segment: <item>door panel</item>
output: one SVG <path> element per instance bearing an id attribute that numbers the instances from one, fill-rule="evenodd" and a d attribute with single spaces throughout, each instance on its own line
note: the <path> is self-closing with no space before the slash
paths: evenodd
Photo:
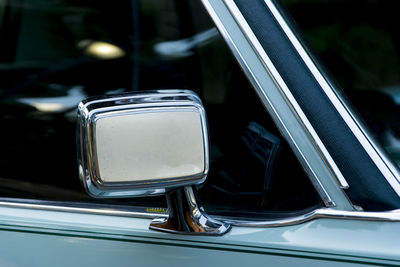
<path id="1" fill-rule="evenodd" d="M 391 223 L 344 220 L 320 219 L 293 226 L 266 228 L 235 227 L 227 234 L 221 237 L 189 236 L 163 233 L 148 230 L 150 219 L 84 214 L 68 212 L 46 211 L 12 208 L 0 208 L 1 237 L 0 250 L 0 262 L 1 266 L 127 266 L 157 266 L 164 264 L 199 266 L 209 265 L 252 266 L 268 265 L 273 266 L 327 266 L 380 265 L 400 265 L 398 253 L 400 246 L 392 237 L 394 233 L 399 233 L 400 223 Z"/>

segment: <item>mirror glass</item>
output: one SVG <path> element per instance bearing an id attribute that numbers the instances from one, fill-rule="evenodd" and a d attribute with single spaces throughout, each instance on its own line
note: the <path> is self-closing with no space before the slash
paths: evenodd
<path id="1" fill-rule="evenodd" d="M 205 168 L 204 158 L 205 156 L 202 123 L 199 111 L 194 108 L 174 108 L 170 109 L 153 109 L 142 111 L 103 114 L 95 119 L 95 140 L 99 177 L 104 183 L 117 182 L 130 182 L 166 179 L 201 175 Z"/>

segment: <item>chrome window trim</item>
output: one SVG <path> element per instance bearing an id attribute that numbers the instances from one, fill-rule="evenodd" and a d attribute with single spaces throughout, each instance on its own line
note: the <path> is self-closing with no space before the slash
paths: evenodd
<path id="1" fill-rule="evenodd" d="M 371 137 L 371 136 L 361 122 L 357 118 L 349 105 L 347 105 L 334 86 L 329 81 L 325 75 L 321 72 L 317 65 L 298 39 L 290 27 L 285 21 L 278 9 L 272 0 L 263 0 L 269 9 L 285 34 L 290 41 L 301 58 L 323 90 L 326 95 L 347 125 L 352 132 L 383 175 L 391 186 L 398 196 L 400 196 L 400 173 L 391 161 L 382 151 L 380 147 Z M 342 182 L 347 182 L 342 180 L 339 175 L 338 179 Z"/>
<path id="2" fill-rule="evenodd" d="M 141 212 L 133 211 L 127 211 L 111 209 L 103 209 L 99 208 L 99 209 L 83 207 L 85 206 L 82 203 L 82 207 L 72 207 L 48 204 L 42 204 L 20 203 L 16 202 L 0 201 L 0 207 L 20 208 L 37 210 L 54 211 L 81 213 L 97 215 L 105 215 L 114 216 L 131 217 L 153 219 L 163 217 L 168 217 L 168 214 L 160 213 Z M 53 203 L 57 203 L 56 201 Z"/>
<path id="3" fill-rule="evenodd" d="M 381 212 L 346 211 L 329 208 L 320 208 L 302 215 L 288 218 L 268 220 L 258 221 L 234 219 L 228 219 L 221 216 L 211 216 L 214 218 L 230 225 L 240 227 L 280 227 L 294 225 L 322 218 L 329 219 L 373 221 L 390 222 L 400 222 L 400 210 Z M 0 207 L 27 209 L 61 212 L 82 213 L 86 214 L 124 217 L 148 219 L 165 218 L 169 217 L 164 213 L 153 213 L 129 211 L 124 211 L 78 207 L 70 207 L 53 205 L 47 204 L 47 205 L 24 203 L 9 202 L 5 201 L 0 201 Z"/>
<path id="4" fill-rule="evenodd" d="M 293 225 L 302 223 L 321 218 L 332 219 L 360 220 L 367 221 L 399 222 L 400 222 L 400 209 L 396 210 L 383 212 L 375 212 L 353 211 L 348 211 L 338 210 L 330 208 L 320 208 L 299 216 L 292 217 L 280 219 L 269 220 L 261 221 L 239 220 L 234 220 L 218 218 L 230 224 L 235 226 L 250 227 L 279 227 Z"/>
<path id="5" fill-rule="evenodd" d="M 324 202 L 327 207 L 335 207 L 338 209 L 353 210 L 353 207 L 347 196 L 342 189 L 348 188 L 348 185 L 340 171 L 305 115 L 262 47 L 239 10 L 233 0 L 216 1 L 212 0 L 201 0 L 214 21 L 217 27 L 238 61 L 250 80 L 281 132 L 286 138 L 305 169 L 309 175 L 313 183 Z M 258 59 L 262 64 L 265 71 L 268 76 L 281 96 L 271 99 L 267 90 L 260 83 L 260 81 L 247 62 L 249 60 L 238 47 L 241 43 L 236 44 L 231 35 L 232 33 L 227 30 L 228 23 L 222 23 L 221 18 L 221 14 L 217 15 L 217 8 L 219 13 L 226 9 L 233 21 L 240 30 Z M 291 111 L 284 114 L 285 118 L 279 113 L 285 113 L 277 110 L 282 108 L 276 103 L 282 100 L 277 98 L 282 98 L 285 104 Z M 303 133 L 303 137 L 307 141 L 301 140 L 298 136 L 301 128 Z M 315 155 L 318 155 L 319 159 L 315 159 Z M 308 156 L 306 156 L 304 151 L 308 152 Z M 297 134 L 297 138 L 293 137 Z"/>

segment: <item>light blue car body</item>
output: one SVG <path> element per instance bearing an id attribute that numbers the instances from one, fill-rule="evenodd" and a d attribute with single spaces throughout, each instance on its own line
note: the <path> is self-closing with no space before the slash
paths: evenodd
<path id="1" fill-rule="evenodd" d="M 132 214 L 128 216 L 94 214 L 90 209 L 59 211 L 33 205 L 10 205 L 4 202 L 0 208 L 0 266 L 179 266 L 368 266 L 372 265 L 387 266 L 400 266 L 400 221 L 382 221 L 369 219 L 361 220 L 341 218 L 335 219 L 322 217 L 296 224 L 276 227 L 259 226 L 255 227 L 233 226 L 231 231 L 222 236 L 196 236 L 165 233 L 148 230 L 152 215 Z M 264 75 L 262 66 L 227 12 L 221 1 L 209 1 L 221 18 L 221 23 L 231 22 L 224 27 L 236 41 L 235 45 L 249 54 L 242 54 L 254 76 L 250 79 L 256 80 Z M 334 180 L 324 176 L 321 179 L 336 204 L 336 209 L 347 209 L 346 199 Z M 274 87 L 273 81 L 267 78 L 259 81 L 263 88 Z M 306 157 L 309 153 L 310 162 L 318 165 L 309 152 L 304 151 Z M 274 91 L 270 90 L 269 97 L 273 98 Z"/>
<path id="2" fill-rule="evenodd" d="M 260 227 L 235 227 L 226 235 L 217 237 L 177 235 L 148 230 L 150 219 L 77 213 L 1 207 L 0 212 L 1 231 L 0 266 L 184 266 L 339 266 L 400 265 L 400 245 L 396 237 L 400 234 L 400 222 L 359 221 L 355 220 L 321 218 L 300 224 L 289 226 L 264 228 Z"/>

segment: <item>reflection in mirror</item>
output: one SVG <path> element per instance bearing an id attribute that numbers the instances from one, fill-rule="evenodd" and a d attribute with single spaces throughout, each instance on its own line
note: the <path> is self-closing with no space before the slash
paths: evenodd
<path id="1" fill-rule="evenodd" d="M 95 129 L 96 133 L 96 147 L 100 177 L 103 182 L 128 182 L 148 180 L 167 179 L 171 177 L 181 177 L 199 175 L 204 171 L 204 147 L 201 118 L 199 112 L 193 108 L 183 108 L 179 110 L 158 109 L 145 112 L 114 114 L 107 114 L 97 120 Z"/>

